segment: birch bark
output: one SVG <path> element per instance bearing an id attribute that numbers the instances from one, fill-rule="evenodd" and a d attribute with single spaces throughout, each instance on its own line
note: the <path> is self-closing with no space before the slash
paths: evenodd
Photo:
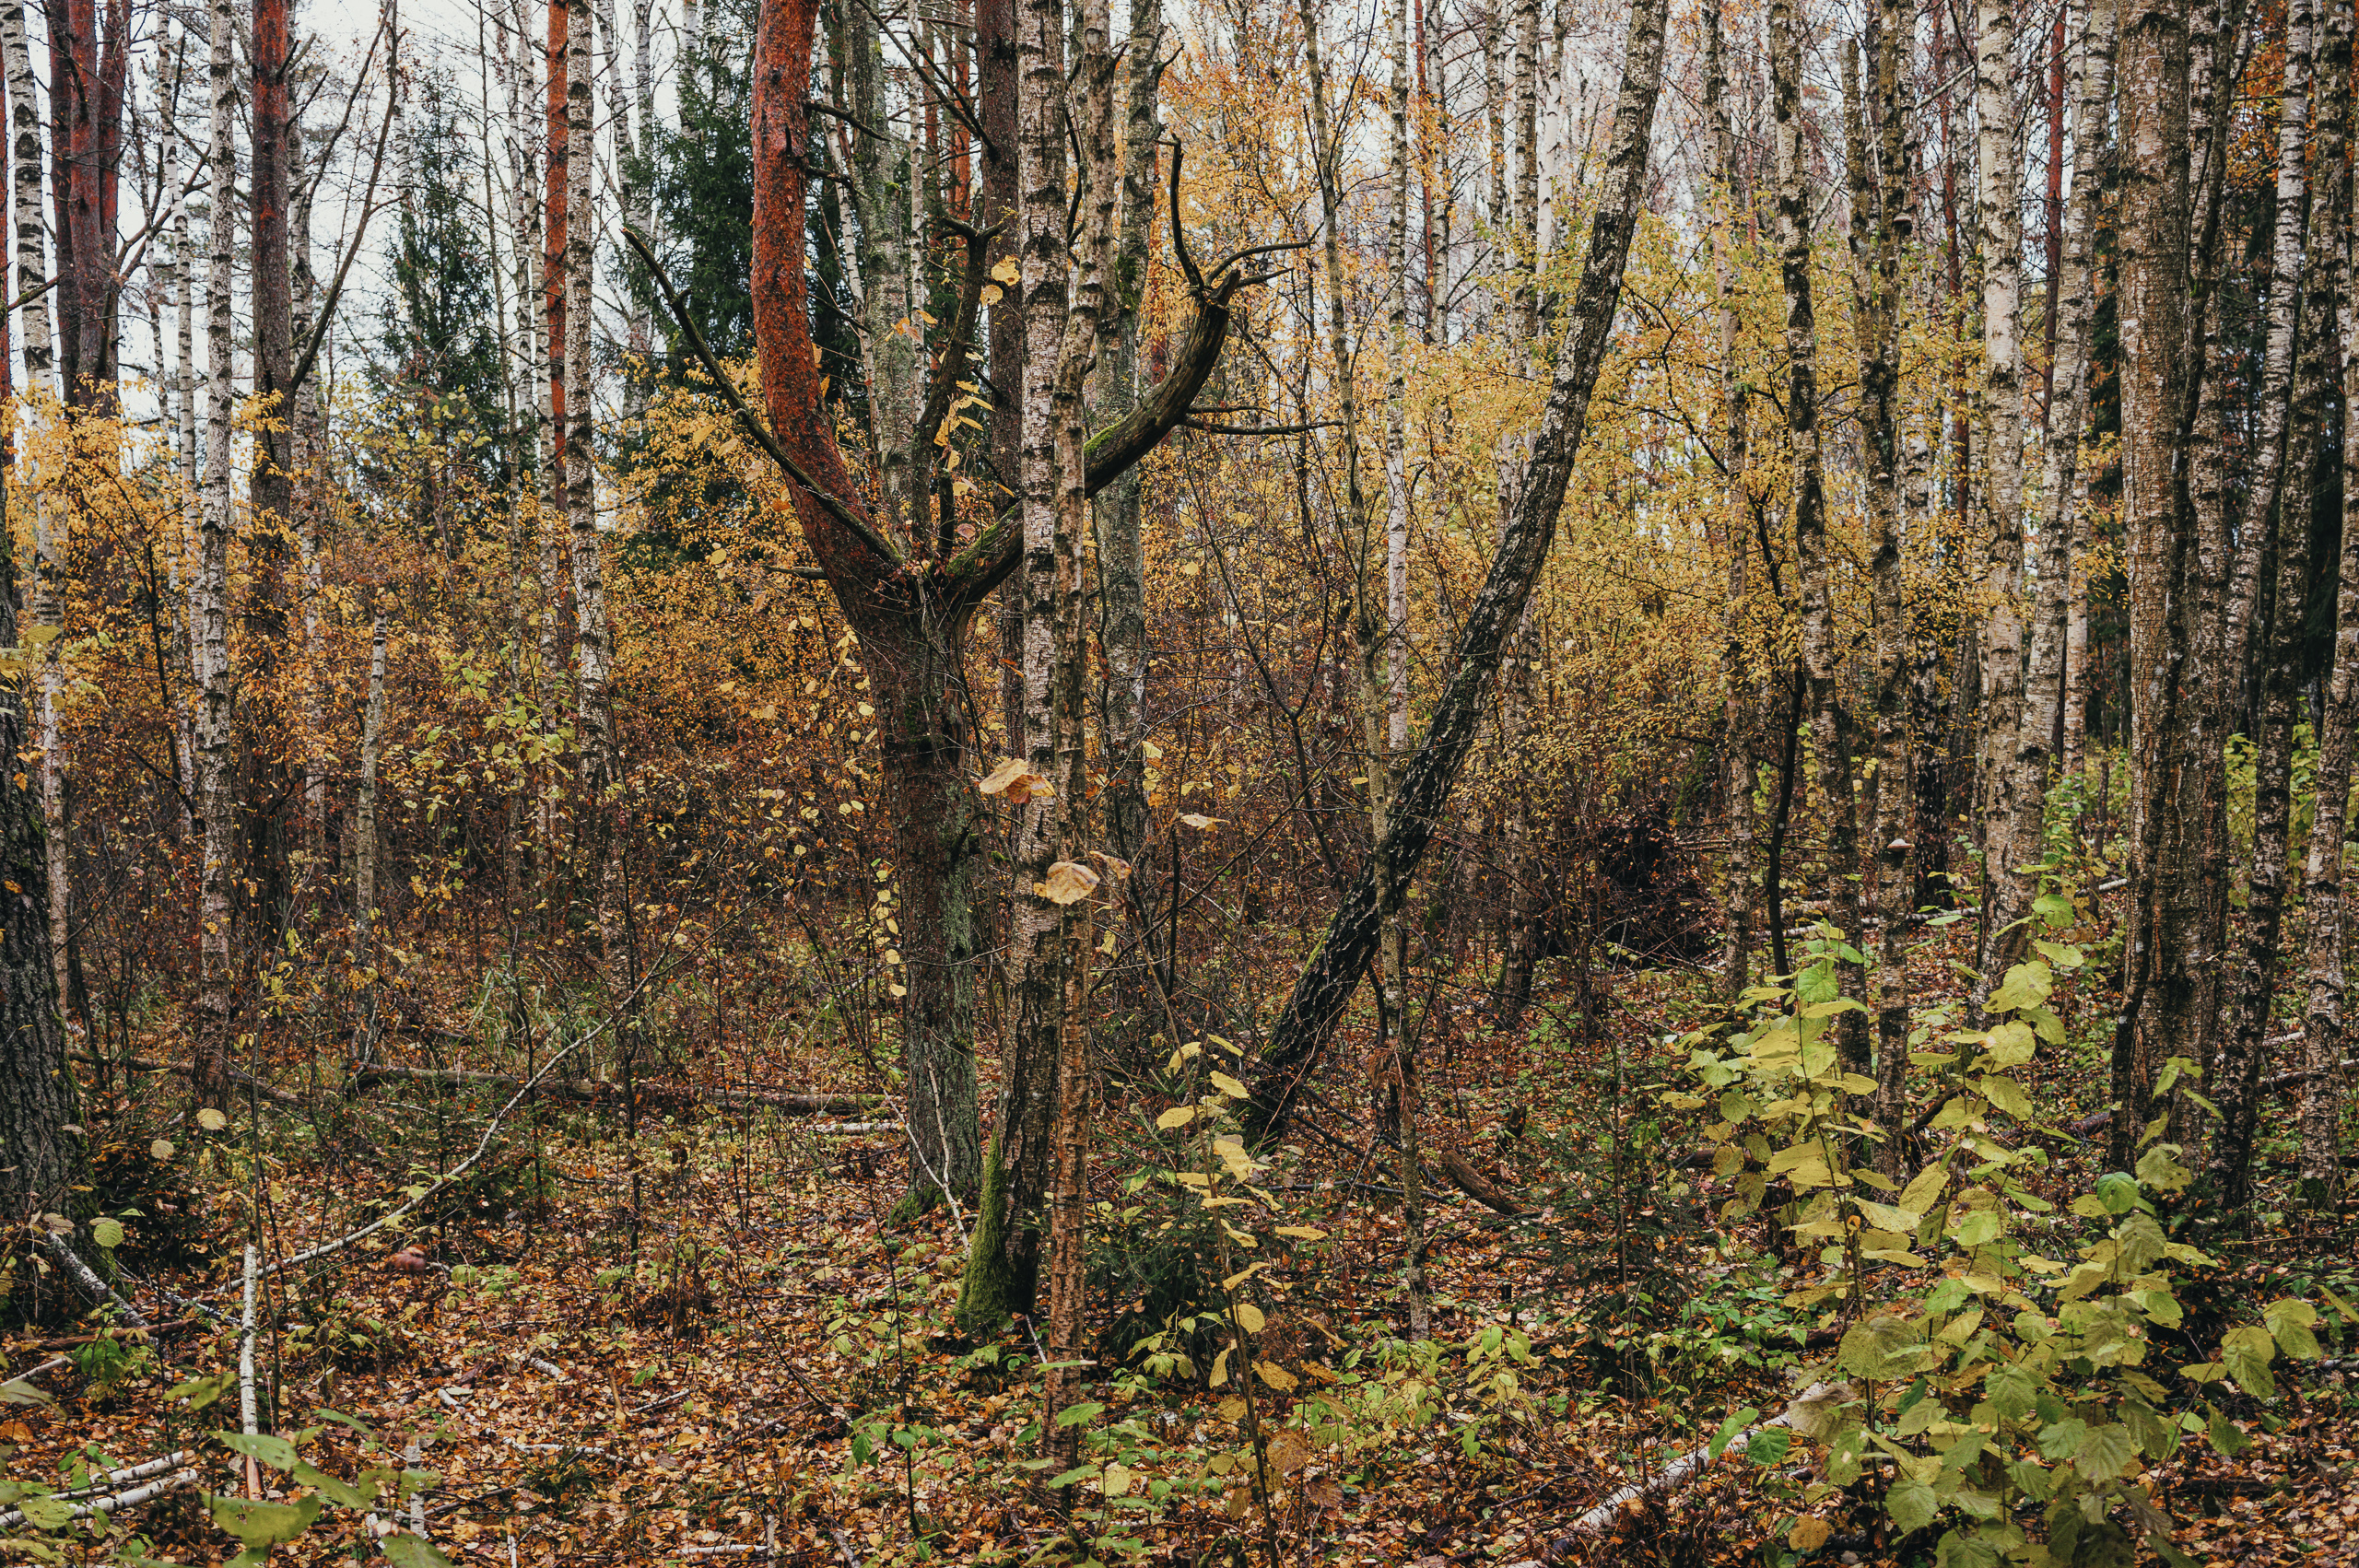
<path id="1" fill-rule="evenodd" d="M 231 50 L 235 23 L 231 0 L 213 0 L 210 18 L 208 177 L 207 375 L 205 466 L 200 492 L 202 532 L 196 579 L 202 611 L 198 625 L 199 700 L 197 737 L 200 812 L 205 830 L 199 887 L 200 979 L 192 1093 L 197 1106 L 224 1107 L 229 1103 L 229 1052 L 234 1015 L 230 884 L 235 831 L 232 773 L 234 766 L 233 682 L 229 642 L 229 558 L 232 526 L 230 481 L 232 373 L 232 308 L 236 155 L 233 130 L 237 91 Z"/>
<path id="2" fill-rule="evenodd" d="M 2327 460 L 2341 462 L 2342 507 L 2333 655 L 2320 721 L 2315 814 L 2306 865 L 2307 996 L 2304 1014 L 2306 1081 L 2299 1112 L 2302 1191 L 2313 1206 L 2330 1202 L 2340 1186 L 2339 1127 L 2349 1087 L 2345 1071 L 2343 877 L 2355 710 L 2359 710 L 2359 427 L 2346 412 L 2359 405 L 2359 300 L 2355 300 L 2351 221 L 2359 203 L 2343 159 L 2352 136 L 2353 11 L 2351 0 L 2326 0 L 2318 67 L 2319 111 L 2316 157 L 2330 183 L 2320 222 L 2329 298 L 2320 301 L 2321 333 L 2337 333 L 2344 415 L 2342 447 Z"/>

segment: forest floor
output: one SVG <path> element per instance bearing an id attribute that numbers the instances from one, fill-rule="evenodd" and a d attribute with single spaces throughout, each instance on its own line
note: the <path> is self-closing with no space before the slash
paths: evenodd
<path id="1" fill-rule="evenodd" d="M 945 1211 L 897 1230 L 886 1219 L 909 1177 L 893 1135 L 836 1135 L 780 1114 L 645 1116 L 634 1140 L 578 1107 L 512 1124 L 504 1153 L 437 1199 L 402 1235 L 380 1232 L 301 1279 L 265 1281 L 264 1417 L 331 1478 L 402 1458 L 437 1478 L 402 1514 L 462 1564 L 988 1562 L 1760 1564 L 1932 1562 L 1931 1539 L 1892 1544 L 1875 1509 L 1802 1508 L 1806 1450 L 1762 1466 L 1734 1455 L 1590 1535 L 1573 1522 L 1612 1492 L 1702 1445 L 1737 1407 L 1778 1408 L 1829 1343 L 1827 1328 L 1783 1305 L 1798 1270 L 1762 1251 L 1763 1223 L 1719 1230 L 1691 1137 L 1657 1102 L 1709 1002 L 1697 976 L 1636 971 L 1602 977 L 1590 1031 L 1561 976 L 1514 1036 L 1490 1031 L 1469 995 L 1426 1082 L 1429 1136 L 1524 1205 L 1512 1221 L 1442 1185 L 1430 1197 L 1434 1351 L 1403 1350 L 1396 1155 L 1336 1103 L 1367 1105 L 1368 1086 L 1329 1082 L 1323 1136 L 1301 1137 L 1254 1179 L 1270 1200 L 1251 1225 L 1265 1312 L 1252 1404 L 1206 1382 L 1210 1317 L 1189 1327 L 1185 1288 L 1244 1254 L 1182 1224 L 1177 1188 L 1147 1176 L 1149 1105 L 1107 1106 L 1096 1164 L 1102 1249 L 1091 1290 L 1101 1345 L 1081 1475 L 1053 1492 L 1039 1462 L 1043 1357 L 1026 1334 L 978 1348 L 950 1336 L 966 1217 Z M 472 1147 L 497 1099 L 375 1090 L 358 1110 L 243 1113 L 212 1144 L 172 1128 L 154 1080 L 136 1102 L 94 1096 L 93 1117 L 117 1151 L 171 1132 L 182 1214 L 154 1203 L 121 1254 L 142 1305 L 188 1327 L 91 1349 L 43 1380 L 58 1401 L 0 1412 L 9 1476 L 38 1480 L 192 1449 L 206 1492 L 236 1491 L 238 1460 L 205 1437 L 237 1423 L 236 1332 L 154 1293 L 158 1283 L 234 1312 L 248 1198 L 260 1199 L 268 1257 L 345 1233 L 386 1189 L 422 1183 Z M 2255 1444 L 2231 1464 L 2196 1442 L 2150 1472 L 2185 1549 L 2202 1563 L 2359 1562 L 2359 1390 L 2348 1371 L 2285 1367 L 2276 1401 L 2236 1408 Z M 2353 1274 L 2353 1232 L 2264 1212 L 2211 1283 L 2224 1301 Z M 126 1510 L 111 1538 L 187 1564 L 229 1554 L 194 1491 Z M 2036 1083 L 2060 1123 L 2098 1099 L 2101 1055 L 2072 1046 Z M 737 1061 L 747 1080 L 799 1088 L 869 1088 L 853 1061 Z M 279 1559 L 347 1562 L 368 1524 L 332 1509 Z M 2061 1146 L 2043 1179 L 2071 1189 L 2094 1151 Z M 12 1375 L 60 1350 L 26 1330 L 8 1348 Z M 1921 955 L 1927 994 L 1957 986 L 1939 942 Z M 2100 1013 L 2095 995 L 2062 1008 L 2077 1042 Z M 1257 1429 L 1270 1482 L 1249 1483 Z M 1330 1419 L 1286 1426 L 1319 1399 Z"/>

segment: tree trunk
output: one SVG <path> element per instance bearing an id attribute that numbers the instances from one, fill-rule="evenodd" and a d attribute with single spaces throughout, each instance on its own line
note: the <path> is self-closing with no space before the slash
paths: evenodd
<path id="1" fill-rule="evenodd" d="M 2179 685 L 2171 676 L 2184 656 L 2183 617 L 2173 614 L 2173 594 L 2190 556 L 2187 531 L 2180 527 L 2174 485 L 2184 350 L 2181 342 L 2188 276 L 2188 0 L 2124 0 L 2119 55 L 2121 78 L 2118 240 L 2123 512 L 2129 585 L 2130 667 L 2139 685 L 2130 695 L 2130 867 L 2124 955 L 2124 1009 L 2112 1051 L 2107 1162 L 2113 1168 L 2129 1169 L 2146 1114 L 2152 1042 L 2183 1019 L 2170 994 L 2183 985 L 2182 954 L 2165 929 L 2163 902 L 2177 879 L 2161 851 Z"/>
<path id="2" fill-rule="evenodd" d="M 1755 771 L 1748 641 L 1747 601 L 1751 499 L 1746 484 L 1749 428 L 1746 392 L 1737 356 L 1742 325 L 1736 270 L 1738 187 L 1736 141 L 1727 102 L 1726 53 L 1720 0 L 1708 0 L 1704 11 L 1706 111 L 1712 132 L 1719 210 L 1712 231 L 1720 368 L 1723 493 L 1718 530 L 1728 564 L 1728 597 L 1720 665 L 1723 723 L 1721 783 L 1730 840 L 1724 869 L 1723 988 L 1733 1003 L 1750 983 L 1754 907 L 1753 898 Z"/>
<path id="3" fill-rule="evenodd" d="M 1793 528 L 1801 595 L 1802 655 L 1808 681 L 1813 755 L 1826 818 L 1831 914 L 1848 943 L 1864 941 L 1856 876 L 1860 870 L 1858 817 L 1848 752 L 1848 725 L 1841 706 L 1825 511 L 1822 440 L 1818 424 L 1817 340 L 1812 281 L 1812 204 L 1804 161 L 1800 41 L 1791 0 L 1774 0 L 1769 22 L 1778 233 L 1786 312 L 1788 444 L 1794 479 Z M 1846 1064 L 1862 1072 L 1872 1065 L 1863 1014 L 1842 1013 L 1837 1038 Z M 1856 996 L 1865 989 L 1863 965 L 1845 964 L 1848 993 Z"/>
<path id="4" fill-rule="evenodd" d="M 2276 399 L 2260 409 L 2263 449 L 2252 494 L 2251 525 L 2274 529 L 2276 574 L 2263 673 L 2262 711 L 2255 768 L 2254 824 L 2247 905 L 2247 936 L 2234 1028 L 2207 1084 L 2220 1111 L 2207 1164 L 2218 1196 L 2229 1209 L 2240 1208 L 2249 1195 L 2250 1162 L 2277 974 L 2288 868 L 2294 735 L 2305 666 L 2313 476 L 2319 428 L 2324 421 L 2335 320 L 2332 259 L 2325 255 L 2305 270 L 2311 232 L 2306 162 L 2309 152 L 2309 80 L 2317 46 L 2318 0 L 2291 0 L 2287 13 L 2280 130 L 2271 332 L 2263 396 Z M 2347 243 L 2339 224 L 2317 231 L 2330 251 Z M 2276 374 L 2281 360 L 2289 361 L 2290 380 Z M 2331 203 L 2321 216 L 2340 216 Z"/>
<path id="5" fill-rule="evenodd" d="M 1643 194 L 1648 146 L 1661 82 L 1665 0 L 1640 0 L 1632 9 L 1619 100 L 1585 266 L 1521 490 L 1482 589 L 1470 607 L 1459 639 L 1456 666 L 1418 748 L 1404 768 L 1384 839 L 1349 887 L 1267 1041 L 1246 1123 L 1253 1141 L 1273 1143 L 1376 950 L 1384 917 L 1399 908 L 1466 756 L 1503 654 L 1546 560 L 1618 301 L 1623 271 Z"/>
<path id="6" fill-rule="evenodd" d="M 1868 29 L 1879 141 L 1872 166 L 1869 125 L 1853 56 L 1845 57 L 1847 155 L 1852 207 L 1851 239 L 1867 509 L 1872 531 L 1870 571 L 1874 616 L 1874 765 L 1867 793 L 1876 905 L 1882 919 L 1874 1001 L 1877 1122 L 1884 1134 L 1878 1164 L 1895 1179 L 1906 1170 L 1907 992 L 1905 940 L 1912 900 L 1908 838 L 1914 809 L 1909 791 L 1907 715 L 1907 627 L 1905 606 L 1898 416 L 1900 244 L 1910 193 L 1903 145 L 1903 84 L 1913 78 L 1912 30 L 1898 0 L 1884 0 L 1875 27 Z"/>
<path id="7" fill-rule="evenodd" d="M 236 88 L 231 53 L 234 19 L 230 0 L 212 0 L 209 74 L 210 122 L 208 150 L 210 255 L 207 282 L 207 411 L 197 589 L 201 610 L 197 637 L 199 695 L 197 738 L 200 813 L 204 833 L 199 890 L 200 978 L 191 1093 L 196 1106 L 220 1108 L 230 1104 L 229 1049 L 234 1021 L 231 881 L 235 848 L 233 676 L 229 659 L 232 334 L 236 149 L 232 139 Z"/>
<path id="8" fill-rule="evenodd" d="M 2024 541 L 2022 491 L 2021 207 L 2013 85 L 2014 27 L 2012 0 L 1980 0 L 1976 46 L 1978 213 L 1983 289 L 1983 479 L 1979 487 L 1989 551 L 1982 582 L 1983 771 L 1976 795 L 1989 830 L 1985 844 L 1986 906 L 1979 958 L 1986 995 L 1998 986 L 2024 941 L 2020 924 L 2036 890 L 2040 803 L 2045 791 L 2049 734 L 2026 723 L 2021 583 Z"/>
<path id="9" fill-rule="evenodd" d="M 0 872 L 27 894 L 8 901 L 0 919 L 0 1222 L 18 1227 L 44 1211 L 76 1217 L 84 1207 L 74 1191 L 85 1175 L 85 1155 L 76 1132 L 76 1095 L 60 1026 L 47 905 L 48 858 L 41 796 L 27 787 L 21 756 L 33 741 L 18 687 L 0 683 Z M 6 77 L 14 157 L 15 273 L 6 291 L 23 299 L 28 380 L 38 387 L 51 369 L 50 317 L 45 297 L 35 291 L 45 279 L 40 197 L 41 169 L 39 121 L 20 0 L 0 5 L 0 71 Z M 14 551 L 0 560 L 0 646 L 19 646 L 23 637 Z M 0 459 L 0 486 L 14 475 Z M 6 521 L 6 491 L 0 488 L 0 521 Z"/>

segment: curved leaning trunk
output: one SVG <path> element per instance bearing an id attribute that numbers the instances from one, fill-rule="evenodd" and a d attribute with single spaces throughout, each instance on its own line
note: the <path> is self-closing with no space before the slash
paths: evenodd
<path id="1" fill-rule="evenodd" d="M 1256 1145 L 1274 1143 L 1379 945 L 1384 917 L 1399 908 L 1469 752 L 1505 651 L 1547 557 L 1617 306 L 1623 274 L 1642 202 L 1649 141 L 1661 85 L 1666 0 L 1638 0 L 1631 14 L 1622 83 L 1602 199 L 1593 219 L 1588 255 L 1522 487 L 1489 570 L 1460 635 L 1455 669 L 1419 746 L 1403 769 L 1384 838 L 1348 888 L 1263 1048 L 1262 1067 L 1245 1120 Z"/>

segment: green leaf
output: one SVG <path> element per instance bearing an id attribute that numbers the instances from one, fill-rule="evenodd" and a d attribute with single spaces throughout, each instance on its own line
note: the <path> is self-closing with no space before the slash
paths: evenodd
<path id="1" fill-rule="evenodd" d="M 2083 953 L 2077 946 L 2036 939 L 2032 945 L 2056 969 L 2078 969 L 2085 961 Z M 2059 897 L 2054 893 L 2041 895 L 2047 898 Z"/>
<path id="2" fill-rule="evenodd" d="M 2020 1365 L 2000 1365 L 1992 1368 L 1986 1376 L 1986 1393 L 1995 1411 L 2004 1419 L 2016 1420 L 2029 1413 L 2034 1407 L 2038 1385 L 2033 1375 Z"/>
<path id="3" fill-rule="evenodd" d="M 2007 1012 L 2045 1004 L 2053 988 L 2052 973 L 2046 963 L 2036 960 L 2010 966 L 2001 988 L 1990 996 L 1988 1005 L 1990 1012 Z"/>
<path id="4" fill-rule="evenodd" d="M 115 1219 L 103 1217 L 91 1221 L 90 1227 L 92 1238 L 101 1249 L 111 1251 L 123 1244 L 125 1235 L 123 1226 Z"/>
<path id="5" fill-rule="evenodd" d="M 2295 1298 L 2281 1298 L 2263 1306 L 2263 1317 L 2280 1350 L 2293 1360 L 2317 1360 L 2322 1352 L 2310 1328 L 2317 1323 L 2318 1315 L 2309 1304 Z"/>
<path id="6" fill-rule="evenodd" d="M 1886 1494 L 1885 1503 L 1887 1510 L 1904 1536 L 1929 1527 L 1938 1513 L 1939 1503 L 1931 1487 L 1912 1478 L 1903 1477 L 1893 1483 Z"/>
<path id="7" fill-rule="evenodd" d="M 1790 1447 L 1792 1433 L 1784 1427 L 1771 1427 L 1753 1433 L 1747 1441 L 1746 1455 L 1756 1465 L 1766 1467 L 1776 1465 L 1785 1458 Z"/>
<path id="8" fill-rule="evenodd" d="M 2070 1417 L 2045 1426 L 2038 1435 L 2038 1444 L 2044 1457 L 2054 1462 L 2074 1458 L 2089 1434 L 2086 1423 L 2078 1417 Z"/>
<path id="9" fill-rule="evenodd" d="M 1969 1529 L 1952 1529 L 1945 1533 L 1937 1549 L 1936 1559 L 1938 1568 L 1998 1568 L 2002 1560 L 1998 1550 L 1985 1541 L 1979 1532 Z"/>
<path id="10" fill-rule="evenodd" d="M 2234 1424 L 2216 1406 L 2208 1406 L 2207 1410 L 2208 1418 L 2208 1433 L 2213 1448 L 2224 1457 L 2235 1458 L 2249 1446 L 2253 1440 Z"/>
<path id="11" fill-rule="evenodd" d="M 1052 1489 L 1070 1487 L 1097 1474 L 1095 1466 L 1086 1465 L 1067 1470 L 1050 1480 L 1045 1485 Z"/>
<path id="12" fill-rule="evenodd" d="M 219 1527 L 250 1549 L 287 1543 L 303 1533 L 317 1517 L 323 1500 L 314 1492 L 291 1504 L 247 1502 L 234 1497 L 207 1495 L 207 1504 Z"/>
<path id="13" fill-rule="evenodd" d="M 1105 1405 L 1099 1402 L 1088 1401 L 1068 1407 L 1059 1411 L 1055 1419 L 1055 1424 L 1061 1427 L 1072 1427 L 1086 1422 L 1104 1411 Z"/>
<path id="14" fill-rule="evenodd" d="M 1945 1188 L 1949 1176 L 1945 1165 L 1934 1164 L 1919 1173 L 1903 1190 L 1896 1207 L 1921 1214 L 1929 1211 L 1932 1202 Z"/>
<path id="15" fill-rule="evenodd" d="M 28 1493 L 19 1499 L 17 1504 L 28 1522 L 43 1530 L 60 1529 L 70 1524 L 74 1516 L 71 1504 L 42 1493 Z"/>
<path id="16" fill-rule="evenodd" d="M 2268 1367 L 2277 1350 L 2271 1337 L 2266 1329 L 2250 1324 L 2230 1329 L 2223 1336 L 2221 1359 L 2232 1378 L 2248 1394 L 2264 1398 L 2274 1397 L 2275 1385 Z"/>
<path id="17" fill-rule="evenodd" d="M 274 1469 L 283 1471 L 291 1469 L 297 1462 L 297 1455 L 293 1445 L 286 1439 L 270 1434 L 250 1434 L 222 1432 L 213 1435 L 233 1452 L 251 1457 Z"/>
<path id="18" fill-rule="evenodd" d="M 1736 1434 L 1759 1417 L 1760 1411 L 1757 1408 L 1748 1406 L 1731 1413 L 1721 1424 L 1709 1446 L 1709 1457 L 1715 1461 L 1721 1456 Z"/>
<path id="19" fill-rule="evenodd" d="M 2090 1430 L 2073 1457 L 2073 1463 L 2084 1479 L 2094 1482 L 2115 1479 L 2124 1471 L 2135 1456 L 2137 1445 L 2129 1427 L 2122 1422 L 2113 1422 Z"/>
<path id="20" fill-rule="evenodd" d="M 295 1480 L 314 1490 L 339 1505 L 357 1510 L 373 1507 L 377 1499 L 377 1490 L 372 1486 L 365 1491 L 337 1478 L 326 1474 L 306 1461 L 298 1459 L 290 1472 Z"/>
<path id="21" fill-rule="evenodd" d="M 2008 1078 L 1985 1075 L 1978 1081 L 1978 1088 L 1995 1107 L 2018 1121 L 2029 1122 L 2035 1114 L 2027 1095 L 2016 1082 Z"/>
<path id="22" fill-rule="evenodd" d="M 385 1557 L 399 1568 L 452 1568 L 452 1561 L 429 1541 L 419 1536 L 406 1532 L 398 1532 L 383 1538 L 381 1543 Z"/>

